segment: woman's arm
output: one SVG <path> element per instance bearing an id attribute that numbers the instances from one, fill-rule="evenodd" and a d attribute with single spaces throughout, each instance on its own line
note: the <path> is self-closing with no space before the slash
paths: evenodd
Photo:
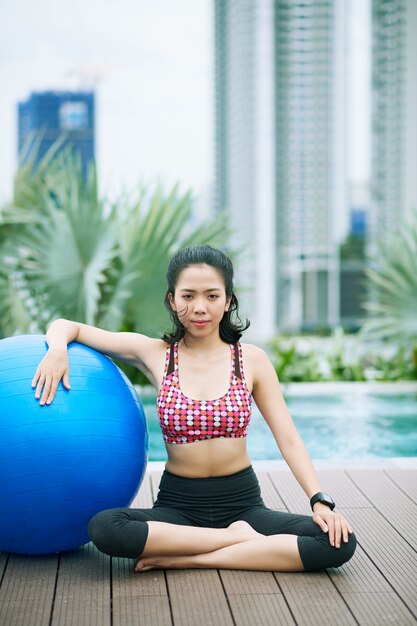
<path id="1" fill-rule="evenodd" d="M 53 321 L 46 334 L 46 340 L 49 348 L 47 353 L 40 363 L 38 367 L 32 382 L 32 387 L 36 387 L 35 397 L 40 399 L 40 404 L 51 404 L 61 378 L 65 387 L 70 389 L 67 345 L 73 341 L 81 343 L 112 357 L 131 363 L 143 371 L 156 386 L 157 378 L 155 374 L 155 357 L 156 351 L 160 352 L 165 349 L 162 340 L 154 339 L 137 333 L 111 332 L 77 322 L 61 319 Z"/>
<path id="2" fill-rule="evenodd" d="M 250 346 L 250 351 L 253 376 L 253 397 L 259 409 L 272 432 L 283 457 L 297 480 L 309 498 L 321 490 L 319 479 L 307 450 L 298 432 L 285 402 L 276 373 L 268 357 L 264 351 L 254 346 Z M 326 533 L 329 529 L 329 538 L 333 546 L 339 544 L 341 532 L 346 542 L 348 532 L 352 532 L 351 528 L 343 517 L 333 512 L 324 504 L 317 502 L 314 506 L 314 520 Z"/>
<path id="3" fill-rule="evenodd" d="M 53 322 L 48 329 L 46 335 L 46 339 L 49 349 L 60 348 L 65 348 L 70 342 L 75 341 L 81 343 L 97 350 L 109 356 L 120 359 L 134 365 L 142 364 L 142 359 L 147 350 L 155 341 L 159 341 L 137 333 L 121 332 L 112 332 L 77 322 L 64 319 L 58 319 Z"/>

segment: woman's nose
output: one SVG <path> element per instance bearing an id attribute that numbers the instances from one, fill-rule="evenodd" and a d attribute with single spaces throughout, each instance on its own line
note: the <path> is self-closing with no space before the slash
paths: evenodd
<path id="1" fill-rule="evenodd" d="M 194 311 L 197 313 L 205 313 L 206 311 L 206 303 L 204 299 L 202 298 L 196 298 L 194 301 Z"/>

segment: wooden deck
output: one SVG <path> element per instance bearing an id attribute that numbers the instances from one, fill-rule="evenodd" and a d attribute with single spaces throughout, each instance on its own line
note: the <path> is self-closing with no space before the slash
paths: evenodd
<path id="1" fill-rule="evenodd" d="M 318 471 L 324 489 L 333 495 L 340 509 L 353 525 L 359 544 L 353 559 L 342 568 L 315 573 L 282 573 L 221 570 L 165 570 L 135 574 L 132 569 L 134 561 L 110 558 L 100 553 L 90 544 L 69 553 L 44 557 L 25 557 L 0 553 L 0 626 L 172 626 L 252 626 L 307 625 L 405 625 L 417 623 L 417 469 L 324 469 Z M 272 508 L 310 514 L 307 499 L 288 470 L 258 471 L 265 503 Z M 161 472 L 150 470 L 133 505 L 151 507 Z"/>

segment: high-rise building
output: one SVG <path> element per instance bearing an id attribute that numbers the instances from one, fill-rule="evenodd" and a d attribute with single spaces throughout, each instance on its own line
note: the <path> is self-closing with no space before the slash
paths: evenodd
<path id="1" fill-rule="evenodd" d="M 340 321 L 339 298 L 339 244 L 348 232 L 348 216 L 346 196 L 345 139 L 345 0 L 311 1 L 298 2 L 277 0 L 275 4 L 276 104 L 276 191 L 278 292 L 277 315 L 279 326 L 291 330 L 312 330 L 335 325 Z"/>
<path id="2" fill-rule="evenodd" d="M 366 268 L 368 263 L 366 257 L 366 248 L 368 229 L 369 199 L 369 186 L 362 184 L 351 184 L 349 191 L 350 226 L 348 234 L 340 247 L 340 324 L 346 329 L 352 331 L 358 330 L 366 317 L 366 312 L 364 304 L 368 297 L 368 283 L 366 275 Z"/>
<path id="3" fill-rule="evenodd" d="M 398 221 L 409 217 L 412 210 L 417 210 L 417 0 L 372 0 L 372 146 L 370 243 L 369 248 L 372 255 L 378 251 L 378 242 L 397 227 Z"/>
<path id="4" fill-rule="evenodd" d="M 39 141 L 36 157 L 37 161 L 41 160 L 50 148 L 60 138 L 64 139 L 61 148 L 65 146 L 71 146 L 73 150 L 80 154 L 84 173 L 86 172 L 88 163 L 94 159 L 95 151 L 95 101 L 93 92 L 46 91 L 46 92 L 33 92 L 26 101 L 18 104 L 18 147 L 20 156 L 24 148 L 26 157 L 30 154 L 33 146 Z"/>
<path id="5" fill-rule="evenodd" d="M 316 329 L 339 323 L 339 245 L 349 229 L 345 185 L 345 23 L 344 16 L 345 0 L 303 0 L 215 0 L 216 85 L 216 207 L 229 210 L 234 243 L 244 248 L 238 274 L 239 284 L 249 289 L 243 302 L 254 323 L 258 339 L 267 339 L 277 330 Z"/>
<path id="6" fill-rule="evenodd" d="M 250 316 L 252 323 L 251 329 L 257 329 L 260 339 L 271 337 L 275 329 L 275 242 L 274 224 L 275 214 L 274 161 L 275 157 L 274 104 L 274 16 L 272 0 L 215 0 L 215 95 L 216 99 L 215 152 L 215 206 L 217 210 L 227 209 L 230 217 L 231 241 L 232 248 L 240 251 L 236 272 L 237 282 L 241 289 L 239 295 L 242 313 Z"/>

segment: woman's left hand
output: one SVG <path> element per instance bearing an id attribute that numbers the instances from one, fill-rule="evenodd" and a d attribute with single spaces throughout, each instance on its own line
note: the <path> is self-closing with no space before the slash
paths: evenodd
<path id="1" fill-rule="evenodd" d="M 344 517 L 340 514 L 332 510 L 327 506 L 321 503 L 316 503 L 313 508 L 313 521 L 321 527 L 321 529 L 329 535 L 329 543 L 339 549 L 340 545 L 341 539 L 346 543 L 348 542 L 348 535 L 353 532 L 352 528 Z"/>

